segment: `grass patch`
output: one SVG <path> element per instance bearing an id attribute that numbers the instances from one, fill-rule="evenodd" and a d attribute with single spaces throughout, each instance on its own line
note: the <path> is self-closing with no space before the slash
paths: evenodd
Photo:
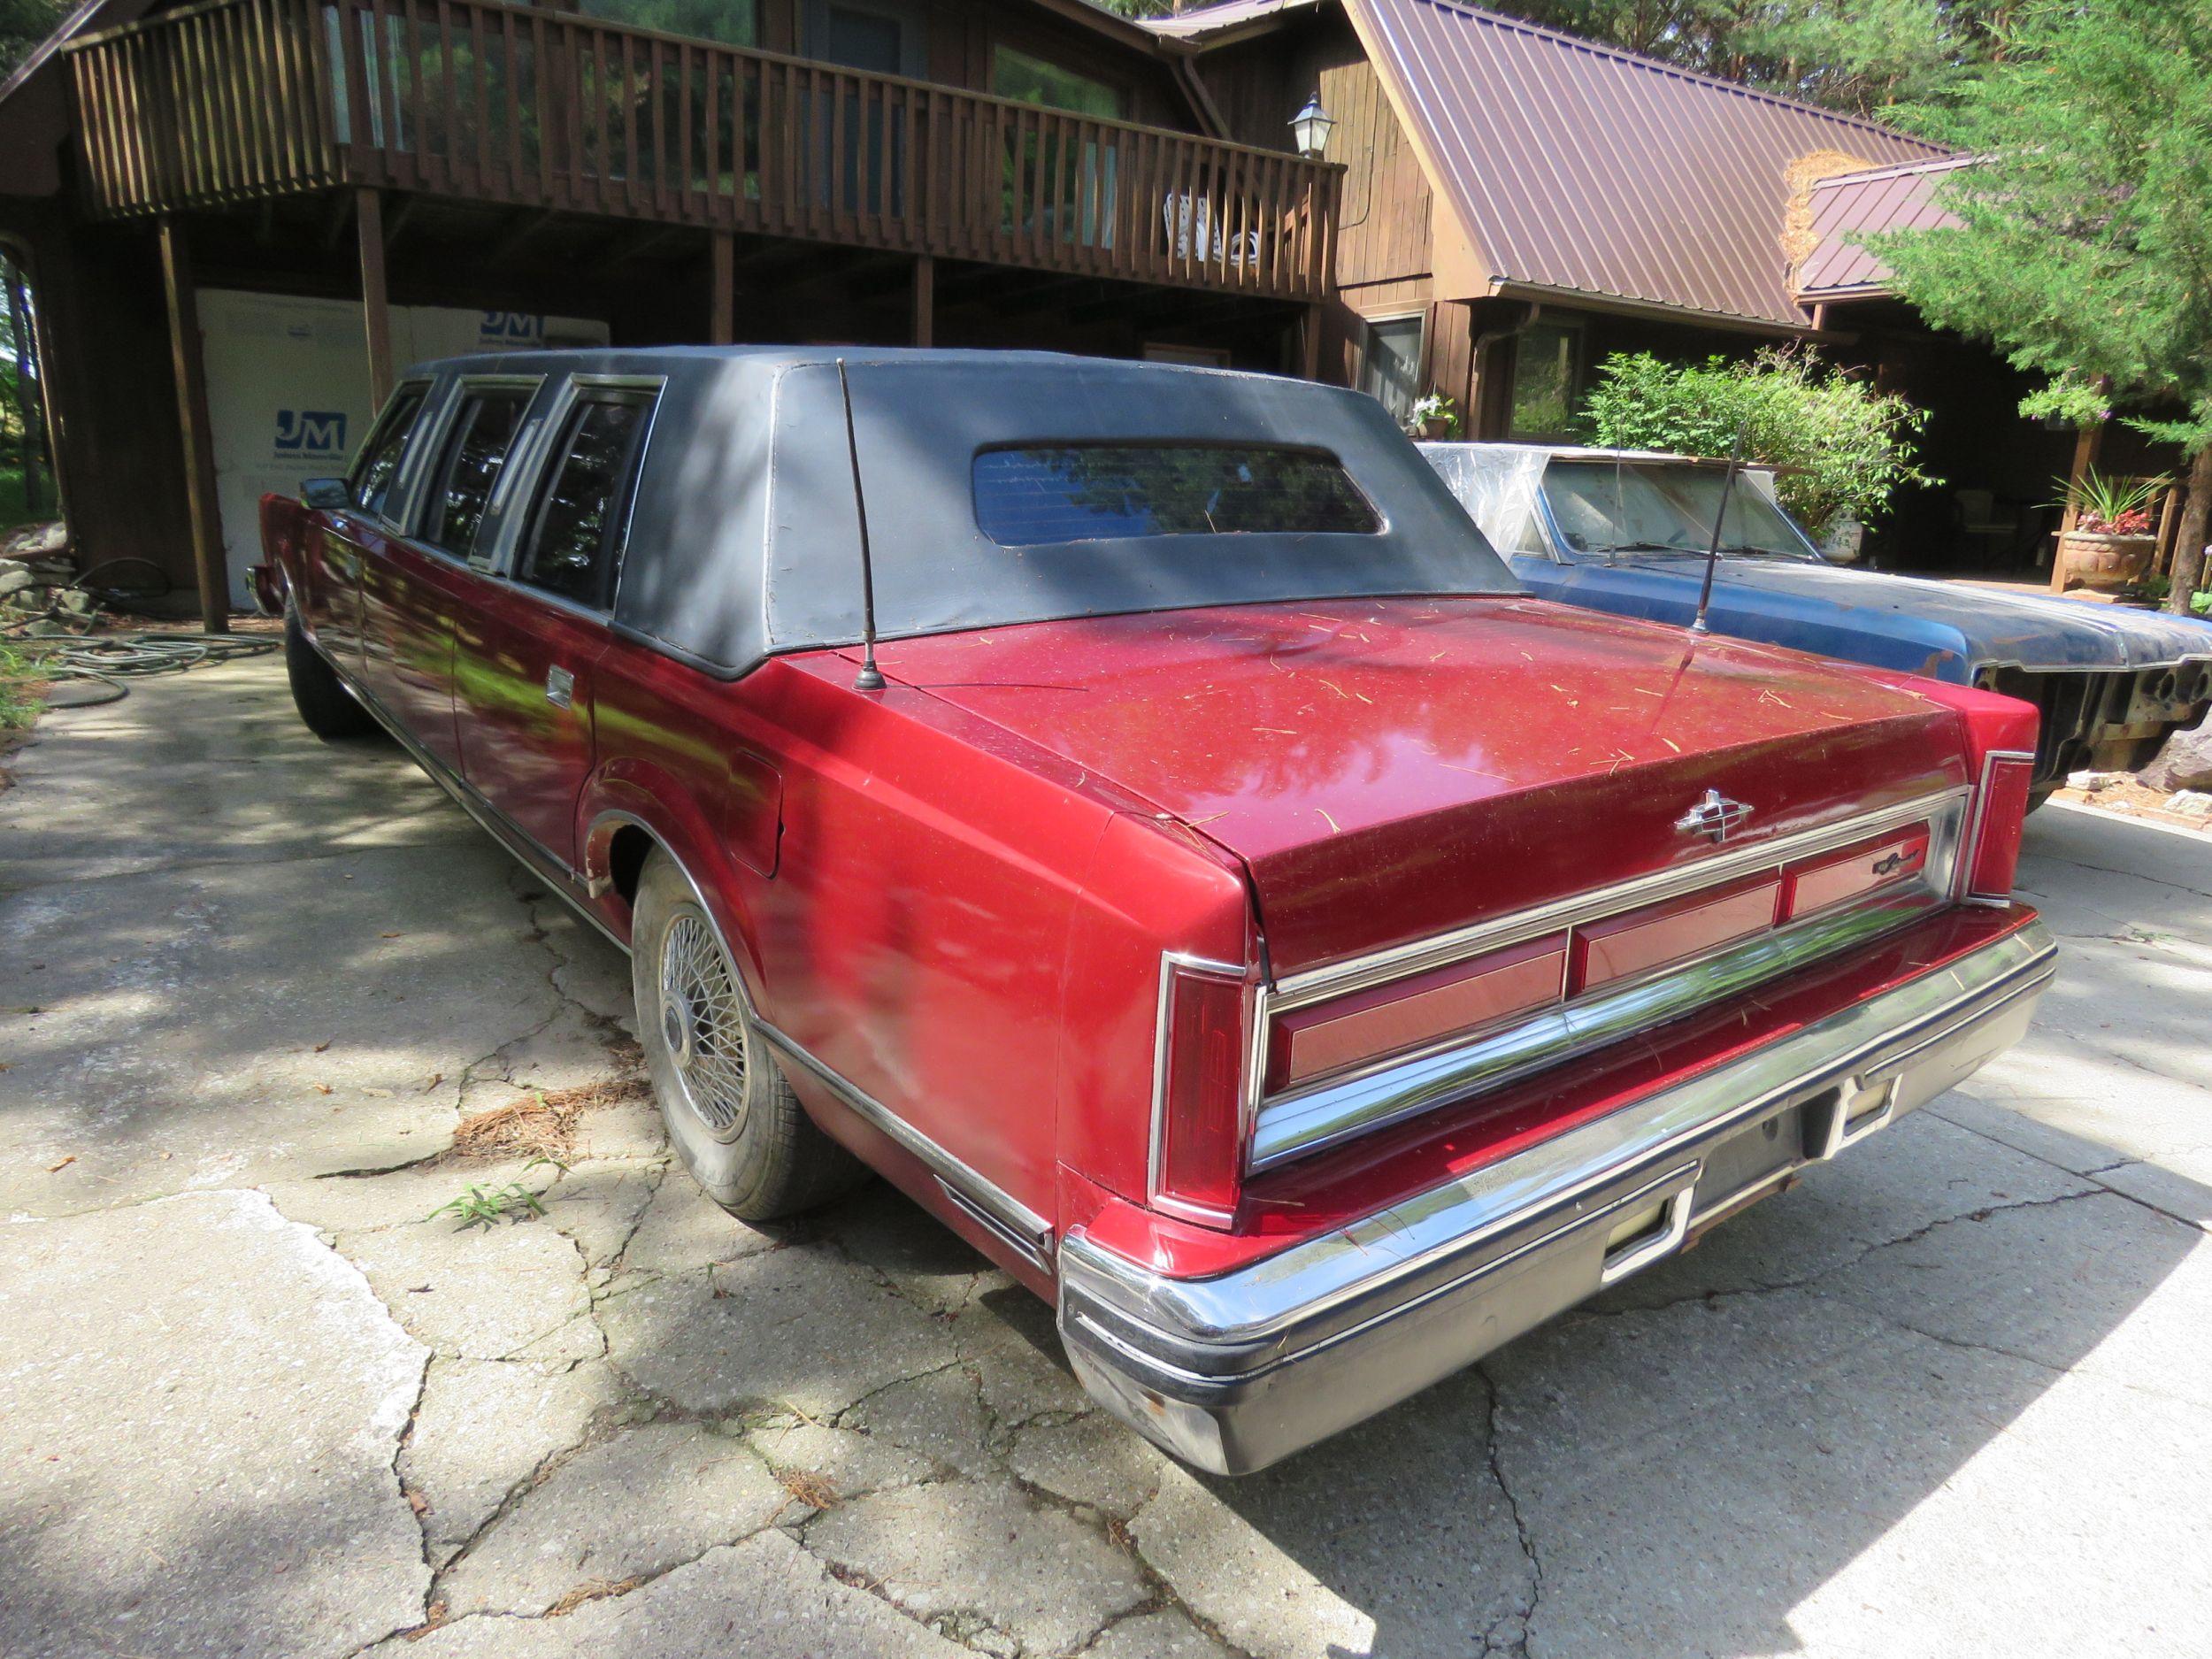
<path id="1" fill-rule="evenodd" d="M 0 733 L 26 729 L 35 721 L 42 706 L 30 660 L 19 648 L 0 640 Z"/>

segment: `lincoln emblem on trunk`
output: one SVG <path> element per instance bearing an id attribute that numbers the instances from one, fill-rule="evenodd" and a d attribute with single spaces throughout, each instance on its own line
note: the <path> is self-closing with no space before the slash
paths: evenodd
<path id="1" fill-rule="evenodd" d="M 1724 796 L 1717 789 L 1709 788 L 1701 801 L 1677 820 L 1675 827 L 1683 833 L 1704 834 L 1717 843 L 1722 843 L 1755 810 L 1749 805 Z"/>

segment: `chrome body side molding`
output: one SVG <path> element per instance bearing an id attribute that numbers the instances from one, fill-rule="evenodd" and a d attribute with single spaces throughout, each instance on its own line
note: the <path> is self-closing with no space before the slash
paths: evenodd
<path id="1" fill-rule="evenodd" d="M 928 1168 L 954 1205 L 1039 1269 L 1049 1271 L 1054 1257 L 1054 1229 L 1049 1222 L 822 1062 L 787 1033 L 762 1020 L 757 1023 L 772 1048 L 837 1096 L 842 1104 Z"/>

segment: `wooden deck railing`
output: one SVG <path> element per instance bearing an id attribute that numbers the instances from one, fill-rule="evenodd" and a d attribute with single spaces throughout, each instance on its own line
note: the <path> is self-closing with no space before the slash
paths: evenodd
<path id="1" fill-rule="evenodd" d="M 1288 297 L 1322 297 L 1332 267 L 1339 169 L 1294 157 L 947 88 L 487 0 L 214 0 L 85 38 L 71 49 L 83 169 L 92 211 L 111 217 L 156 214 L 351 184 Z"/>

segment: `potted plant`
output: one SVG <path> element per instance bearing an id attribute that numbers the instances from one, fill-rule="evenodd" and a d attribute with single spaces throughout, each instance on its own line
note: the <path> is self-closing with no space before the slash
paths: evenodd
<path id="1" fill-rule="evenodd" d="M 1431 441 L 1455 440 L 1460 435 L 1461 425 L 1454 400 L 1441 394 L 1431 393 L 1420 398 L 1414 403 L 1406 419 L 1405 428 L 1411 436 Z"/>
<path id="2" fill-rule="evenodd" d="M 2072 528 L 2062 531 L 2059 539 L 2059 590 L 2076 584 L 2107 593 L 2137 586 L 2148 575 L 2156 549 L 2153 507 L 2170 483 L 2163 478 L 2131 480 L 2106 477 L 2092 470 L 2075 484 L 2059 479 L 2062 493 L 2060 503 L 2072 511 Z"/>

